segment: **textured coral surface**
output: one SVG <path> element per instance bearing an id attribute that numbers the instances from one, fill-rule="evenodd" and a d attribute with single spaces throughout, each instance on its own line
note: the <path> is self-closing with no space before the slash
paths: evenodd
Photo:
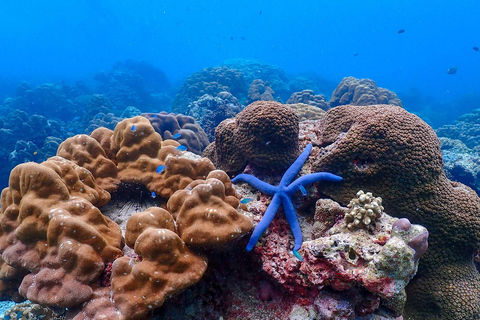
<path id="1" fill-rule="evenodd" d="M 331 171 L 344 177 L 344 183 L 325 186 L 322 191 L 341 203 L 347 203 L 359 189 L 381 195 L 386 211 L 395 216 L 408 218 L 412 222 L 424 225 L 430 232 L 428 251 L 422 259 L 417 275 L 406 289 L 408 297 L 405 315 L 407 319 L 477 319 L 480 314 L 480 276 L 473 263 L 473 255 L 480 243 L 480 200 L 473 190 L 461 184 L 450 181 L 445 176 L 438 139 L 432 129 L 418 117 L 396 106 L 378 105 L 365 107 L 351 106 L 341 106 L 328 111 L 323 120 L 308 129 L 304 136 L 313 137 L 312 141 L 318 148 L 313 167 L 313 171 Z"/>

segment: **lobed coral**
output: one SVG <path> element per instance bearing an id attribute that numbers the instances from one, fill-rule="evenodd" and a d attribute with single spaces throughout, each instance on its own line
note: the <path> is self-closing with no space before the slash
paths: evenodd
<path id="1" fill-rule="evenodd" d="M 261 100 L 262 101 L 275 101 L 274 95 L 275 93 L 271 87 L 269 85 L 268 81 L 264 81 L 260 79 L 256 79 L 251 82 L 248 92 L 247 103 L 248 104 L 249 104 L 255 101 Z"/>
<path id="2" fill-rule="evenodd" d="M 401 100 L 397 96 L 395 93 L 387 89 L 377 87 L 376 82 L 370 79 L 357 79 L 353 77 L 344 77 L 332 94 L 329 103 L 330 108 L 336 107 L 336 106 L 349 104 L 363 106 L 378 104 L 388 104 L 402 106 Z"/>
<path id="3" fill-rule="evenodd" d="M 327 111 L 330 107 L 326 101 L 324 95 L 318 94 L 320 95 L 315 95 L 313 90 L 303 90 L 300 92 L 294 92 L 290 97 L 287 102 L 287 104 L 298 104 L 300 103 L 310 105 L 321 109 Z"/>
<path id="4" fill-rule="evenodd" d="M 174 217 L 177 224 L 179 235 L 184 242 L 190 245 L 207 247 L 223 245 L 243 235 L 252 229 L 252 224 L 251 219 L 237 211 L 241 201 L 237 198 L 228 175 L 224 171 L 216 170 L 210 172 L 205 180 L 196 180 L 190 183 L 186 188 L 176 191 L 168 200 L 167 207 Z"/>
<path id="5" fill-rule="evenodd" d="M 161 135 L 163 139 L 171 139 L 174 135 L 178 134 L 180 135 L 176 140 L 181 144 L 187 147 L 187 150 L 196 154 L 201 154 L 204 149 L 209 143 L 207 136 L 201 126 L 197 123 L 193 117 L 180 114 L 167 113 L 163 111 L 159 113 L 144 113 L 140 115 L 149 120 L 155 131 Z"/>

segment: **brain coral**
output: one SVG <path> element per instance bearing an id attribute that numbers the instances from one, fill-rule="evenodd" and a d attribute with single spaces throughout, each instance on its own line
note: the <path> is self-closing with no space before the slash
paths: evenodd
<path id="1" fill-rule="evenodd" d="M 329 104 L 331 108 L 341 105 L 345 105 L 350 104 L 364 106 L 378 104 L 388 104 L 402 106 L 402 103 L 395 93 L 391 91 L 377 86 L 376 82 L 370 79 L 357 79 L 353 77 L 346 77 L 345 76 L 334 91 L 329 101 Z"/>
<path id="2" fill-rule="evenodd" d="M 195 120 L 193 117 L 179 114 L 168 113 L 163 111 L 159 113 L 144 113 L 140 115 L 149 120 L 155 131 L 161 135 L 163 139 L 171 139 L 176 134 L 180 134 L 180 138 L 175 139 L 181 144 L 187 147 L 188 151 L 198 154 L 201 154 L 209 142 L 205 132 L 199 124 Z"/>
<path id="3" fill-rule="evenodd" d="M 299 152 L 298 147 L 298 127 L 299 119 L 297 114 L 290 107 L 274 101 L 258 101 L 249 105 L 233 119 L 224 120 L 216 129 L 214 146 L 211 146 L 206 154 L 219 168 L 228 172 L 241 170 L 247 162 L 263 167 L 282 169 L 288 167 L 296 158 Z"/>
<path id="4" fill-rule="evenodd" d="M 271 87 L 269 85 L 268 81 L 264 81 L 260 79 L 257 79 L 253 80 L 249 87 L 247 103 L 249 104 L 255 101 L 261 100 L 262 101 L 275 101 L 274 95 L 275 93 Z"/>
<path id="5" fill-rule="evenodd" d="M 318 147 L 313 171 L 330 171 L 343 177 L 343 182 L 322 187 L 322 192 L 342 203 L 347 203 L 358 190 L 371 190 L 382 196 L 384 209 L 393 215 L 407 218 L 411 221 L 426 226 L 430 233 L 428 250 L 420 263 L 417 275 L 406 288 L 408 297 L 404 319 L 478 319 L 480 315 L 480 276 L 473 263 L 473 256 L 480 244 L 480 200 L 473 190 L 461 184 L 448 180 L 443 170 L 439 142 L 433 130 L 419 118 L 399 107 L 384 105 L 368 106 L 340 106 L 327 111 L 325 118 L 306 130 L 315 133 L 313 142 Z"/>

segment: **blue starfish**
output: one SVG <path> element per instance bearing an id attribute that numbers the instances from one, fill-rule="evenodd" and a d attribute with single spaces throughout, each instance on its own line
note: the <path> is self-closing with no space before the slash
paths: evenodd
<path id="1" fill-rule="evenodd" d="M 310 143 L 296 160 L 287 170 L 284 174 L 278 186 L 273 186 L 249 174 L 240 174 L 230 181 L 234 183 L 241 182 L 245 182 L 264 193 L 274 196 L 273 197 L 263 217 L 254 230 L 247 246 L 245 250 L 249 251 L 254 247 L 260 237 L 270 224 L 275 216 L 280 206 L 283 205 L 286 218 L 291 228 L 295 241 L 293 252 L 298 259 L 303 260 L 297 250 L 301 247 L 303 240 L 301 231 L 294 206 L 291 199 L 292 195 L 299 190 L 306 194 L 304 186 L 322 180 L 337 182 L 343 180 L 340 176 L 325 172 L 321 172 L 304 175 L 292 182 L 301 169 L 308 157 L 312 148 Z"/>

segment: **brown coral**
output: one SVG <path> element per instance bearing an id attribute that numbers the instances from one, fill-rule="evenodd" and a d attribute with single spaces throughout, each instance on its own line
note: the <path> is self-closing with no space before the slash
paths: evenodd
<path id="1" fill-rule="evenodd" d="M 96 185 L 93 177 L 89 171 L 65 159 L 54 157 L 42 164 L 28 163 L 20 165 L 13 169 L 10 178 L 10 186 L 2 192 L 1 203 L 1 218 L 0 248 L 3 260 L 11 266 L 31 271 L 23 279 L 19 289 L 20 294 L 33 301 L 46 305 L 55 305 L 67 307 L 77 305 L 89 299 L 93 292 L 93 288 L 106 263 L 122 255 L 122 240 L 120 228 L 100 212 L 94 205 L 104 205 L 110 198 L 108 192 L 102 190 Z"/>
<path id="2" fill-rule="evenodd" d="M 466 186 L 448 180 L 444 174 L 439 143 L 434 131 L 418 117 L 397 106 L 376 105 L 367 107 L 339 106 L 328 111 L 324 119 L 318 122 L 316 128 L 312 128 L 318 138 L 312 142 L 319 146 L 313 166 L 313 171 L 330 171 L 343 177 L 343 183 L 323 186 L 321 191 L 342 203 L 347 203 L 358 189 L 371 190 L 382 197 L 386 211 L 427 227 L 429 231 L 429 248 L 420 263 L 417 275 L 407 288 L 406 319 L 476 319 L 480 317 L 480 276 L 473 263 L 473 256 L 480 243 L 480 198 Z"/>
<path id="3" fill-rule="evenodd" d="M 302 103 L 296 103 L 294 104 L 288 104 L 288 106 L 294 110 L 298 116 L 299 117 L 299 121 L 310 120 L 317 120 L 323 118 L 325 114 L 325 112 L 323 109 L 310 105 Z"/>
<path id="4" fill-rule="evenodd" d="M 180 236 L 184 242 L 190 245 L 201 246 L 214 246 L 223 245 L 250 231 L 253 226 L 251 219 L 236 211 L 240 204 L 229 178 L 225 172 L 218 170 L 214 170 L 208 175 L 206 180 L 196 180 L 189 184 L 185 189 L 175 192 L 170 198 L 167 204 L 167 208 L 175 218 Z"/>
<path id="5" fill-rule="evenodd" d="M 387 89 L 377 87 L 376 82 L 370 79 L 359 79 L 352 77 L 344 77 L 342 80 L 334 91 L 329 101 L 329 104 L 331 108 L 341 105 L 345 105 L 350 104 L 362 106 L 380 104 L 388 104 L 402 106 L 402 103 L 395 93 Z"/>
<path id="6" fill-rule="evenodd" d="M 264 81 L 260 79 L 254 79 L 250 85 L 248 92 L 248 96 L 247 103 L 249 104 L 255 101 L 261 100 L 262 101 L 275 101 L 274 96 L 275 93 L 268 83 L 268 81 Z"/>
<path id="7" fill-rule="evenodd" d="M 330 108 L 329 104 L 325 101 L 325 96 L 320 94 L 319 95 L 315 95 L 313 90 L 304 90 L 300 92 L 296 92 L 291 95 L 287 102 L 287 104 L 305 104 L 313 106 L 321 109 L 326 111 Z"/>
<path id="8" fill-rule="evenodd" d="M 165 299 L 196 283 L 201 278 L 207 267 L 207 259 L 188 249 L 176 233 L 168 229 L 159 228 L 149 225 L 138 237 L 134 243 L 134 250 L 140 256 L 141 261 L 127 257 L 119 258 L 114 262 L 112 276 L 113 298 L 124 319 L 144 319 L 147 313 L 161 306 Z M 131 217 L 136 219 L 135 215 Z"/>
<path id="9" fill-rule="evenodd" d="M 228 119 L 221 122 L 215 133 L 215 152 L 210 148 L 207 154 L 216 166 L 228 172 L 232 169 L 236 170 L 243 169 L 243 165 L 247 161 L 259 166 L 277 169 L 283 169 L 287 167 L 294 161 L 298 154 L 298 127 L 299 119 L 297 114 L 290 107 L 274 101 L 257 101 L 248 106 L 236 116 L 234 120 Z"/>
<path id="10" fill-rule="evenodd" d="M 95 178 L 98 186 L 108 191 L 114 191 L 120 182 L 117 178 L 117 168 L 114 162 L 108 158 L 105 150 L 97 140 L 87 135 L 77 135 L 67 139 L 59 145 L 56 155 L 73 161 L 78 165 L 90 171 Z"/>

